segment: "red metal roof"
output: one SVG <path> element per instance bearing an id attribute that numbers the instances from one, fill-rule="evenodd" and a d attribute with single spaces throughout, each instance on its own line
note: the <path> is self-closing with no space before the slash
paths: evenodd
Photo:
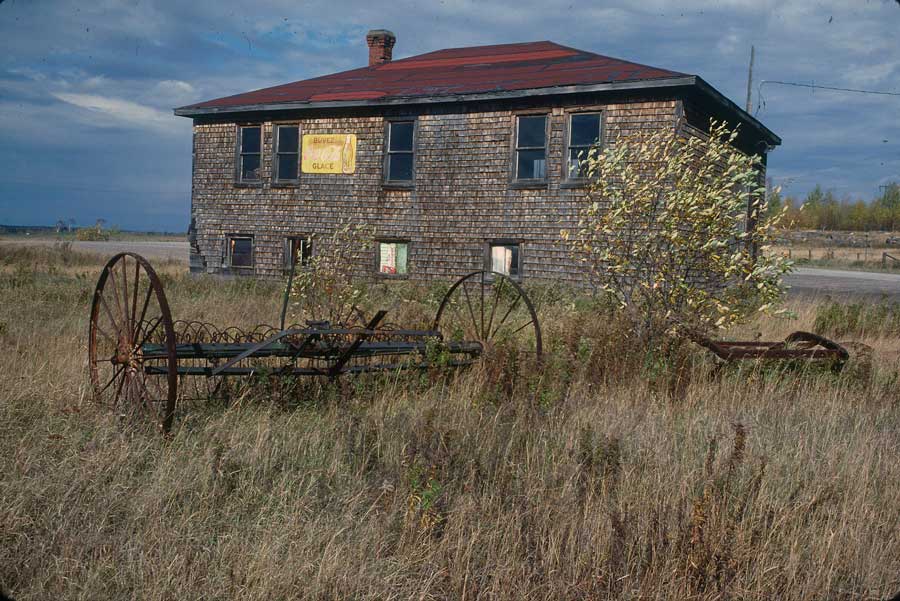
<path id="1" fill-rule="evenodd" d="M 378 100 L 511 91 L 570 85 L 584 85 L 680 77 L 684 74 L 621 60 L 571 48 L 547 41 L 450 49 L 432 52 L 371 67 L 366 67 L 208 101 L 179 109 L 217 108 L 226 110 L 231 107 L 299 102 Z"/>

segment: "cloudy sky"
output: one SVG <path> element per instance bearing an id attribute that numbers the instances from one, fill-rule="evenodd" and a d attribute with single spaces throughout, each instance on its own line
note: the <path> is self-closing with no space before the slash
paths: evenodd
<path id="1" fill-rule="evenodd" d="M 530 0 L 495 2 L 486 0 L 384 1 L 217 0 L 0 0 L 0 189 L 0 224 L 48 224 L 71 218 L 84 225 L 101 218 L 127 229 L 183 231 L 188 224 L 191 162 L 191 123 L 172 115 L 172 107 L 365 65 L 368 56 L 364 36 L 369 28 L 389 28 L 398 35 L 395 59 L 447 47 L 544 40 L 683 72 L 698 74 L 743 107 L 745 101 L 747 65 L 751 43 L 756 46 L 755 78 L 900 93 L 900 0 L 720 0 L 713 2 Z M 818 183 L 842 196 L 872 198 L 884 183 L 900 180 L 900 96 L 831 92 L 763 83 L 759 97 L 754 85 L 754 113 L 785 141 L 770 157 L 769 175 L 791 195 L 801 196 Z"/>

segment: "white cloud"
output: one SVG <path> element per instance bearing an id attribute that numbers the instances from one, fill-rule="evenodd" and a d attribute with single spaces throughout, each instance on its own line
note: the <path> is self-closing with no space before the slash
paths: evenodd
<path id="1" fill-rule="evenodd" d="M 717 44 L 717 51 L 722 54 L 732 55 L 739 51 L 741 52 L 745 49 L 746 43 L 739 34 L 738 31 L 733 28 L 729 28 L 729 31 L 720 38 Z"/>
<path id="2" fill-rule="evenodd" d="M 847 74 L 847 78 L 850 83 L 855 85 L 869 87 L 883 86 L 883 91 L 900 91 L 897 87 L 897 78 L 895 74 L 900 68 L 900 60 L 886 60 L 885 62 L 872 64 L 856 64 L 850 67 Z"/>
<path id="3" fill-rule="evenodd" d="M 102 120 L 94 122 L 98 126 L 113 126 L 123 124 L 142 129 L 151 129 L 159 131 L 174 132 L 175 119 L 171 114 L 143 105 L 123 99 L 90 94 L 66 93 L 57 93 L 53 95 L 61 101 L 104 116 L 113 119 L 114 122 L 104 124 Z"/>
<path id="4" fill-rule="evenodd" d="M 110 82 L 107 78 L 102 75 L 97 75 L 85 79 L 82 85 L 84 88 L 91 89 L 100 89 L 110 84 Z"/>
<path id="5" fill-rule="evenodd" d="M 190 94 L 195 92 L 194 87 L 190 84 L 186 82 L 177 80 L 164 80 L 156 83 L 156 88 L 160 91 L 172 93 L 183 93 Z"/>
<path id="6" fill-rule="evenodd" d="M 178 80 L 164 80 L 156 83 L 153 87 L 153 95 L 158 104 L 172 107 L 185 105 L 195 101 L 199 100 L 197 90 L 189 83 Z"/>

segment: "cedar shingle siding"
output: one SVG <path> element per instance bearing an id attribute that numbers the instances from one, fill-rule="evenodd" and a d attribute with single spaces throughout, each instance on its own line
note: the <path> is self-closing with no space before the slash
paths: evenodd
<path id="1" fill-rule="evenodd" d="M 573 227 L 578 209 L 585 199 L 585 188 L 565 179 L 568 115 L 574 111 L 602 112 L 602 143 L 640 129 L 665 128 L 702 136 L 711 116 L 742 127 L 737 146 L 745 152 L 764 154 L 781 139 L 698 77 L 638 64 L 546 42 L 448 49 L 391 62 L 395 36 L 387 30 L 374 30 L 368 33 L 369 66 L 179 108 L 174 113 L 194 119 L 194 164 L 192 198 L 191 271 L 274 277 L 284 273 L 286 238 L 313 235 L 312 255 L 328 251 L 324 243 L 342 219 L 374 226 L 376 238 L 408 241 L 408 275 L 418 279 L 452 278 L 487 267 L 490 244 L 518 244 L 519 278 L 579 281 L 582 272 L 559 242 L 559 230 Z M 351 174 L 300 174 L 297 183 L 275 183 L 273 169 L 273 131 L 278 122 L 299 124 L 301 134 L 356 134 L 356 171 Z M 384 182 L 386 123 L 390 119 L 415 120 L 413 181 Z M 545 166 L 534 161 L 536 129 L 520 147 L 535 167 L 526 171 L 543 179 L 514 182 L 516 114 L 547 114 Z M 236 182 L 237 134 L 239 125 L 263 126 L 260 182 Z M 229 268 L 227 242 L 233 237 L 252 237 L 253 268 Z M 376 275 L 376 244 L 356 269 Z"/>
<path id="2" fill-rule="evenodd" d="M 283 274 L 285 238 L 293 235 L 329 233 L 343 217 L 375 226 L 377 237 L 409 239 L 409 277 L 432 279 L 454 277 L 485 267 L 485 244 L 492 240 L 515 240 L 521 242 L 523 278 L 577 280 L 580 272 L 559 242 L 559 230 L 571 226 L 585 189 L 564 182 L 565 142 L 569 111 L 589 108 L 603 111 L 605 141 L 618 134 L 644 128 L 676 127 L 676 100 L 636 100 L 627 102 L 530 105 L 527 112 L 546 111 L 550 120 L 546 186 L 522 189 L 511 183 L 513 138 L 516 110 L 478 109 L 405 113 L 417 117 L 414 184 L 411 190 L 392 189 L 383 185 L 384 117 L 379 115 L 278 120 L 300 123 L 301 134 L 352 133 L 357 135 L 356 173 L 349 175 L 301 174 L 298 185 L 275 185 L 273 170 L 273 121 L 263 121 L 262 181 L 259 185 L 235 183 L 237 123 L 195 123 L 192 218 L 197 235 L 191 259 L 192 271 L 221 272 L 226 255 L 225 242 L 227 235 L 249 234 L 254 237 L 255 276 L 277 276 Z M 372 260 L 358 266 L 374 274 L 374 248 Z"/>

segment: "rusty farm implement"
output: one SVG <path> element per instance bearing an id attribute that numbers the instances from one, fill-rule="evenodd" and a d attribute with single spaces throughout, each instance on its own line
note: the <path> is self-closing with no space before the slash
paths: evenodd
<path id="1" fill-rule="evenodd" d="M 88 345 L 90 377 L 95 399 L 122 414 L 146 414 L 164 433 L 171 427 L 176 408 L 187 380 L 210 383 L 228 377 L 313 377 L 336 378 L 342 375 L 429 367 L 435 364 L 427 358 L 439 348 L 442 366 L 461 367 L 475 363 L 491 345 L 504 339 L 524 343 L 539 359 L 542 349 L 540 325 L 531 300 L 516 282 L 498 273 L 477 271 L 460 278 L 446 291 L 429 329 L 404 329 L 386 323 L 386 310 L 345 324 L 316 321 L 285 327 L 291 282 L 286 290 L 280 326 L 261 325 L 251 329 L 217 326 L 203 322 L 174 320 L 160 279 L 147 259 L 132 253 L 121 253 L 108 260 L 97 283 L 91 307 Z"/>
<path id="2" fill-rule="evenodd" d="M 835 372 L 840 372 L 849 358 L 849 353 L 843 345 L 817 334 L 797 330 L 781 341 L 732 341 L 714 340 L 703 336 L 695 335 L 690 337 L 695 343 L 707 349 L 724 363 L 751 360 L 770 360 L 816 362 L 826 364 Z"/>

